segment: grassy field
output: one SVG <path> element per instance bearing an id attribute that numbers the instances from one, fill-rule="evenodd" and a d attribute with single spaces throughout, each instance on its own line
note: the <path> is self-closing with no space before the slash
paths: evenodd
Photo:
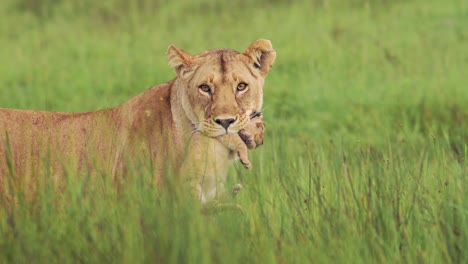
<path id="1" fill-rule="evenodd" d="M 325 1 L 240 0 L 223 3 L 212 0 L 193 1 L 105 0 L 101 1 L 3 0 L 0 5 L 0 107 L 61 111 L 87 111 L 117 105 L 153 85 L 170 80 L 175 76 L 165 56 L 167 46 L 172 43 L 194 54 L 216 46 L 241 50 L 257 38 L 267 38 L 272 41 L 278 57 L 265 86 L 264 110 L 267 128 L 265 145 L 249 154 L 255 168 L 249 173 L 237 164 L 230 172 L 229 183 L 243 182 L 244 190 L 232 201 L 244 207 L 245 215 L 233 209 L 205 216 L 187 193 L 173 187 L 173 191 L 159 191 L 151 185 L 148 172 L 136 171 L 127 179 L 126 188 L 117 192 L 107 178 L 90 185 L 86 177 L 70 177 L 67 190 L 57 194 L 49 183 L 41 185 L 40 195 L 34 202 L 22 203 L 10 213 L 0 205 L 0 263 L 50 262 L 123 263 L 153 262 L 162 263 L 396 263 L 468 263 L 468 3 L 463 0 L 438 1 L 434 0 L 395 1 L 375 0 Z"/>

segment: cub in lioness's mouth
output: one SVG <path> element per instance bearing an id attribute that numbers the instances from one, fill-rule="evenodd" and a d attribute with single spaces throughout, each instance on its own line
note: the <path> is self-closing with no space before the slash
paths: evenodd
<path id="1" fill-rule="evenodd" d="M 226 49 L 216 49 L 193 55 L 173 46 L 168 47 L 169 62 L 178 75 L 174 80 L 149 89 L 117 107 L 92 112 L 68 113 L 10 109 L 0 109 L 0 193 L 4 190 L 7 176 L 22 177 L 26 175 L 38 176 L 37 172 L 46 166 L 48 173 L 58 177 L 64 173 L 64 164 L 71 164 L 79 169 L 108 173 L 115 177 L 125 171 L 127 161 L 136 156 L 144 156 L 150 159 L 154 177 L 158 184 L 162 183 L 167 166 L 183 179 L 188 180 L 196 195 L 204 202 L 214 199 L 223 189 L 227 167 L 238 151 L 244 166 L 249 167 L 245 146 L 253 148 L 263 142 L 263 123 L 260 114 L 263 101 L 263 86 L 265 78 L 276 58 L 276 54 L 269 40 L 260 39 L 254 42 L 242 52 Z"/>

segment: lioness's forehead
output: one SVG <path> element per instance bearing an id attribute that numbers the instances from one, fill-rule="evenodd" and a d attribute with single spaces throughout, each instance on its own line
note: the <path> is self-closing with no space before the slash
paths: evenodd
<path id="1" fill-rule="evenodd" d="M 258 74 L 257 74 L 249 67 L 249 63 L 248 58 L 244 55 L 234 50 L 226 49 L 213 49 L 215 50 L 210 50 L 197 55 L 199 61 L 200 71 L 201 77 L 208 77 L 208 75 L 215 79 L 222 79 L 223 81 L 234 80 L 240 78 L 258 78 Z"/>
<path id="2" fill-rule="evenodd" d="M 230 49 L 210 49 L 212 50 L 208 50 L 197 55 L 195 56 L 202 57 L 216 57 L 220 55 L 237 55 L 241 54 L 237 51 Z"/>

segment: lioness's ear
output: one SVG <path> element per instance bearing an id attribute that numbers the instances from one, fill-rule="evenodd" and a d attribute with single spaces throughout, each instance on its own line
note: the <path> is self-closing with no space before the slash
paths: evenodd
<path id="1" fill-rule="evenodd" d="M 276 58 L 276 53 L 272 46 L 271 41 L 264 39 L 260 39 L 255 41 L 248 47 L 244 50 L 243 54 L 249 57 L 253 60 L 253 66 L 258 69 L 264 77 L 265 77 L 272 66 Z"/>
<path id="2" fill-rule="evenodd" d="M 178 48 L 173 45 L 170 45 L 167 52 L 170 66 L 175 70 L 178 76 L 182 77 L 186 74 L 188 69 L 191 64 L 192 60 L 192 55 Z"/>

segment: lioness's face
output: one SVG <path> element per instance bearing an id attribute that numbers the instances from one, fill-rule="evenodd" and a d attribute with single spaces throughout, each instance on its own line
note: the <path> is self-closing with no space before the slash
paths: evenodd
<path id="1" fill-rule="evenodd" d="M 191 78 L 186 78 L 182 79 L 186 91 L 190 109 L 193 114 L 191 120 L 196 130 L 212 137 L 218 136 L 227 133 L 236 133 L 246 125 L 249 120 L 249 115 L 253 112 L 260 111 L 262 104 L 262 89 L 264 80 L 258 71 L 253 66 L 249 64 L 246 56 L 236 52 L 228 50 L 216 50 L 207 52 L 198 56 L 198 63 L 192 74 Z"/>
<path id="2" fill-rule="evenodd" d="M 263 99 L 263 84 L 267 73 L 274 61 L 276 56 L 270 42 L 266 40 L 259 40 L 251 44 L 242 54 L 234 50 L 222 49 L 211 50 L 197 55 L 191 55 L 174 47 L 169 47 L 169 56 L 170 62 L 178 74 L 179 80 L 182 84 L 183 91 L 179 91 L 181 95 L 183 107 L 195 130 L 201 132 L 210 137 L 214 137 L 229 133 L 236 133 L 248 123 L 251 114 L 261 110 Z"/>

